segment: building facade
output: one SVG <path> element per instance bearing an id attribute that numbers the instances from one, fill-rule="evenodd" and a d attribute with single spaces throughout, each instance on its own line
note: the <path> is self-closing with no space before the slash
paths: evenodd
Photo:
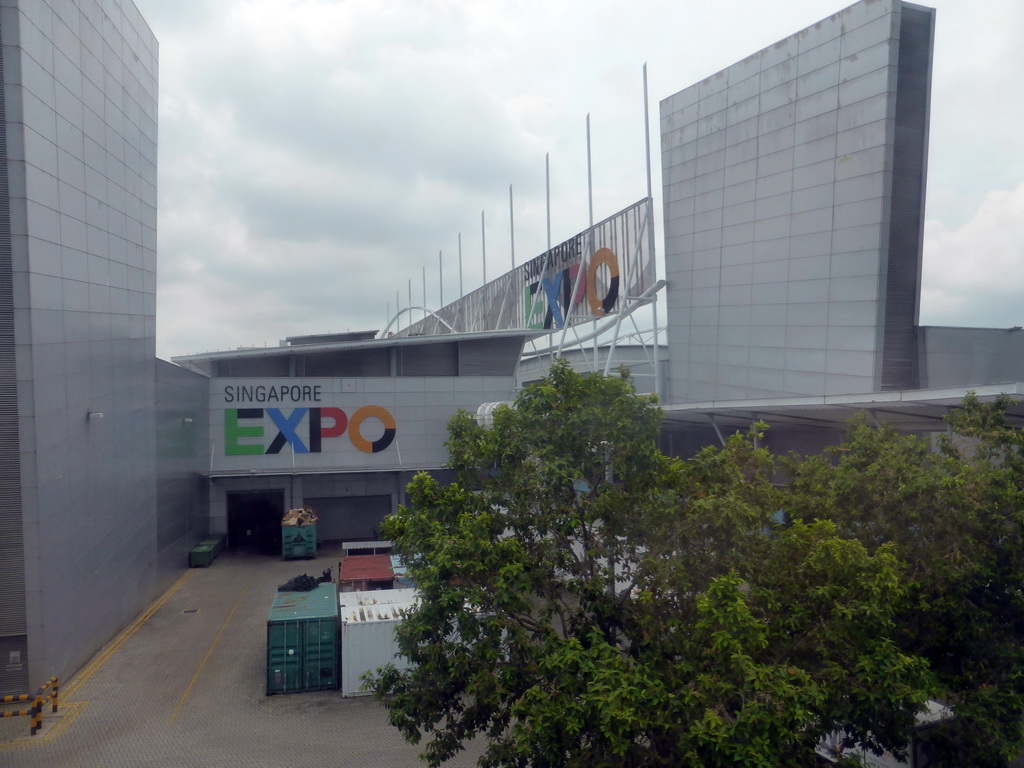
<path id="1" fill-rule="evenodd" d="M 206 377 L 208 392 L 203 413 L 195 413 L 198 430 L 209 447 L 205 474 L 208 478 L 209 531 L 228 536 L 228 545 L 281 556 L 281 518 L 288 509 L 307 506 L 319 516 L 317 535 L 320 541 L 377 540 L 383 518 L 406 500 L 405 489 L 415 473 L 422 471 L 447 477 L 447 425 L 459 410 L 475 413 L 482 404 L 511 400 L 524 341 L 535 332 L 491 331 L 477 333 L 375 339 L 373 333 L 290 338 L 277 347 L 178 357 L 176 363 Z"/>
<path id="2" fill-rule="evenodd" d="M 668 321 L 672 372 L 669 402 L 874 392 L 915 387 L 915 367 L 934 10 L 894 0 L 871 0 L 857 3 L 661 101 L 661 113 Z"/>
<path id="3" fill-rule="evenodd" d="M 23 693 L 53 675 L 64 675 L 78 667 L 149 602 L 170 576 L 157 568 L 156 368 L 155 357 L 157 100 L 157 42 L 130 0 L 79 0 L 58 3 L 47 0 L 1 0 L 0 5 L 0 63 L 2 67 L 0 121 L 0 451 L 0 692 Z"/>

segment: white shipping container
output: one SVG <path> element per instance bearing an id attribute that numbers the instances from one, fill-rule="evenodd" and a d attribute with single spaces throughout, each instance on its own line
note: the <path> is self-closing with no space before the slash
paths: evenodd
<path id="1" fill-rule="evenodd" d="M 416 592 L 413 588 L 339 593 L 341 628 L 341 690 L 343 696 L 367 695 L 368 691 L 363 690 L 362 675 L 391 662 L 400 669 L 408 668 L 408 660 L 396 656 L 398 647 L 394 633 L 405 612 L 414 607 L 416 600 Z"/>
<path id="2" fill-rule="evenodd" d="M 927 747 L 920 737 L 926 729 L 938 726 L 954 717 L 953 711 L 939 702 L 928 700 L 925 705 L 925 709 L 917 715 L 917 723 L 908 746 L 908 761 L 899 760 L 888 752 L 876 755 L 857 746 L 844 750 L 840 748 L 843 734 L 839 731 L 829 735 L 816 748 L 817 753 L 832 762 L 837 762 L 840 752 L 845 759 L 857 761 L 866 768 L 929 768 L 932 764 Z"/>

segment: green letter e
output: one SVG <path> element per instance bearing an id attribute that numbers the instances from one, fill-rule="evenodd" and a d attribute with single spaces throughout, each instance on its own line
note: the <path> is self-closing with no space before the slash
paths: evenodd
<path id="1" fill-rule="evenodd" d="M 263 437 L 264 431 L 262 426 L 240 427 L 238 423 L 239 415 L 243 418 L 263 418 L 263 408 L 254 408 L 250 409 L 225 409 L 225 455 L 262 455 L 265 448 L 261 445 L 242 445 L 237 441 L 241 438 Z"/>

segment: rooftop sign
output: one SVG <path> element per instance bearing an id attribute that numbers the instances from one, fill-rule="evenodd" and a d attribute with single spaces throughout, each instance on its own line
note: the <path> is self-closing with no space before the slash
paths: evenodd
<path id="1" fill-rule="evenodd" d="M 431 335 L 492 330 L 552 330 L 601 318 L 617 311 L 624 297 L 640 295 L 655 283 L 654 255 L 648 247 L 649 199 L 644 199 L 556 246 L 441 309 L 436 314 L 397 332 L 396 336 Z"/>

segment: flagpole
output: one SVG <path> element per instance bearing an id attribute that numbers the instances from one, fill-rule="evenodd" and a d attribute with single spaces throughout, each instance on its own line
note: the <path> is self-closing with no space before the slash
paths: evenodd
<path id="1" fill-rule="evenodd" d="M 511 259 L 511 269 L 515 270 L 515 247 L 514 224 L 513 190 L 513 185 L 510 184 L 509 189 L 509 203 L 510 225 L 510 237 Z"/>
<path id="2" fill-rule="evenodd" d="M 587 155 L 588 198 L 589 218 L 589 227 L 592 228 L 594 223 L 593 218 L 593 195 L 592 176 L 591 143 L 590 116 L 589 112 L 586 117 L 586 133 Z"/>
<path id="3" fill-rule="evenodd" d="M 648 257 L 651 261 L 652 267 L 656 270 L 653 208 L 652 164 L 650 138 L 648 90 L 647 63 L 643 68 L 644 117 L 648 207 L 647 214 L 648 246 L 649 250 Z M 653 393 L 657 396 L 660 392 L 660 368 L 659 364 L 660 350 L 657 303 L 657 292 L 652 296 L 654 356 L 653 366 L 654 374 Z M 655 273 L 654 280 L 658 279 Z"/>
<path id="4" fill-rule="evenodd" d="M 550 182 L 550 174 L 549 153 L 546 153 L 545 160 L 546 188 L 546 209 L 547 231 L 547 250 L 550 251 L 551 247 L 551 205 Z"/>

